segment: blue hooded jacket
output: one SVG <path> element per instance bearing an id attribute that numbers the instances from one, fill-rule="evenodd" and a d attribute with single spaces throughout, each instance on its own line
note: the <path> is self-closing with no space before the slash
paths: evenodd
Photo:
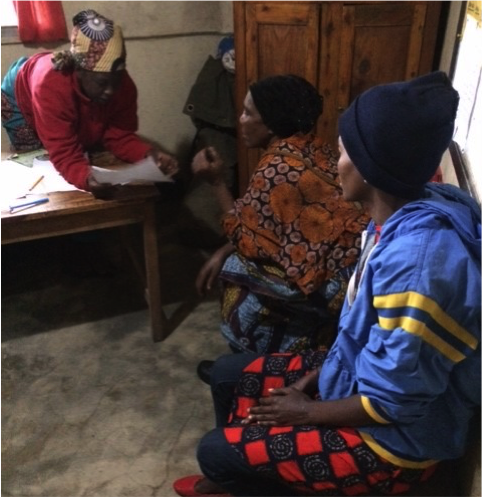
<path id="1" fill-rule="evenodd" d="M 380 240 L 368 257 L 354 299 L 346 299 L 340 320 L 338 337 L 323 366 L 319 381 L 320 394 L 323 400 L 338 399 L 360 393 L 364 408 L 373 419 L 373 424 L 359 428 L 361 435 L 375 452 L 398 466 L 421 468 L 440 460 L 460 457 L 465 449 L 471 417 L 480 404 L 481 378 L 480 334 L 481 330 L 481 277 L 480 270 L 481 240 L 480 206 L 459 188 L 448 185 L 429 184 L 424 198 L 409 203 L 392 215 L 382 227 Z M 368 229 L 368 240 L 373 235 L 375 227 L 372 223 Z M 360 278 L 360 266 L 354 276 Z"/>

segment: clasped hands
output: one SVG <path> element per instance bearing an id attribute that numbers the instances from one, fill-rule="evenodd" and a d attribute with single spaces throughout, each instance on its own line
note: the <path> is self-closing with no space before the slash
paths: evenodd
<path id="1" fill-rule="evenodd" d="M 281 388 L 269 389 L 269 396 L 259 399 L 259 405 L 252 407 L 248 410 L 248 415 L 241 423 L 245 425 L 252 424 L 256 424 L 264 426 L 290 426 L 297 425 L 316 424 L 310 415 L 313 411 L 312 409 L 319 401 L 313 400 L 318 392 L 318 385 L 319 369 L 314 369 L 289 386 Z"/>
<path id="2" fill-rule="evenodd" d="M 248 416 L 241 421 L 242 425 L 255 424 L 266 426 L 282 426 L 305 425 L 310 424 L 309 408 L 315 401 L 306 394 L 292 386 L 279 388 L 269 390 L 269 396 L 259 399 L 259 405 L 248 409 Z"/>

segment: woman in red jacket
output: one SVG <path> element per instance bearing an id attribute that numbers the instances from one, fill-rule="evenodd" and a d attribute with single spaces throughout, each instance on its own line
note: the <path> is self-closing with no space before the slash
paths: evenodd
<path id="1" fill-rule="evenodd" d="M 12 65 L 2 83 L 2 123 L 16 152 L 45 147 L 54 166 L 68 182 L 101 198 L 107 198 L 112 192 L 112 186 L 97 183 L 91 174 L 90 163 L 85 153 L 100 147 L 109 151 L 124 162 L 136 162 L 151 154 L 165 173 L 171 175 L 177 172 L 178 165 L 175 159 L 141 140 L 136 134 L 138 126 L 137 107 L 137 88 L 125 68 L 126 52 L 121 28 L 108 19 L 92 10 L 85 10 L 74 16 L 70 50 L 53 54 L 49 52 L 40 53 L 28 58 L 23 57 Z"/>

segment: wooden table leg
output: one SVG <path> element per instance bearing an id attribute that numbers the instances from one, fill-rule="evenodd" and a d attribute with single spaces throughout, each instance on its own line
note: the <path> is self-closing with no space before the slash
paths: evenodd
<path id="1" fill-rule="evenodd" d="M 146 214 L 143 224 L 144 246 L 147 292 L 147 297 L 149 306 L 152 332 L 152 337 L 155 342 L 161 341 L 166 338 L 165 334 L 164 325 L 166 321 L 162 308 L 160 282 L 158 242 L 158 238 L 155 206 L 155 202 L 146 202 Z"/>

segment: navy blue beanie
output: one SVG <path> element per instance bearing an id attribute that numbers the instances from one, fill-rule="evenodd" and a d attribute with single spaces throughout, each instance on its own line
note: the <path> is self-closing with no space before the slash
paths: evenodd
<path id="1" fill-rule="evenodd" d="M 422 194 L 424 185 L 432 178 L 441 162 L 442 155 L 450 144 L 453 134 L 459 96 L 445 73 L 438 71 L 407 81 L 373 87 L 356 98 L 339 119 L 339 133 L 349 157 L 365 180 L 374 187 L 397 197 L 408 199 L 418 198 Z"/>

